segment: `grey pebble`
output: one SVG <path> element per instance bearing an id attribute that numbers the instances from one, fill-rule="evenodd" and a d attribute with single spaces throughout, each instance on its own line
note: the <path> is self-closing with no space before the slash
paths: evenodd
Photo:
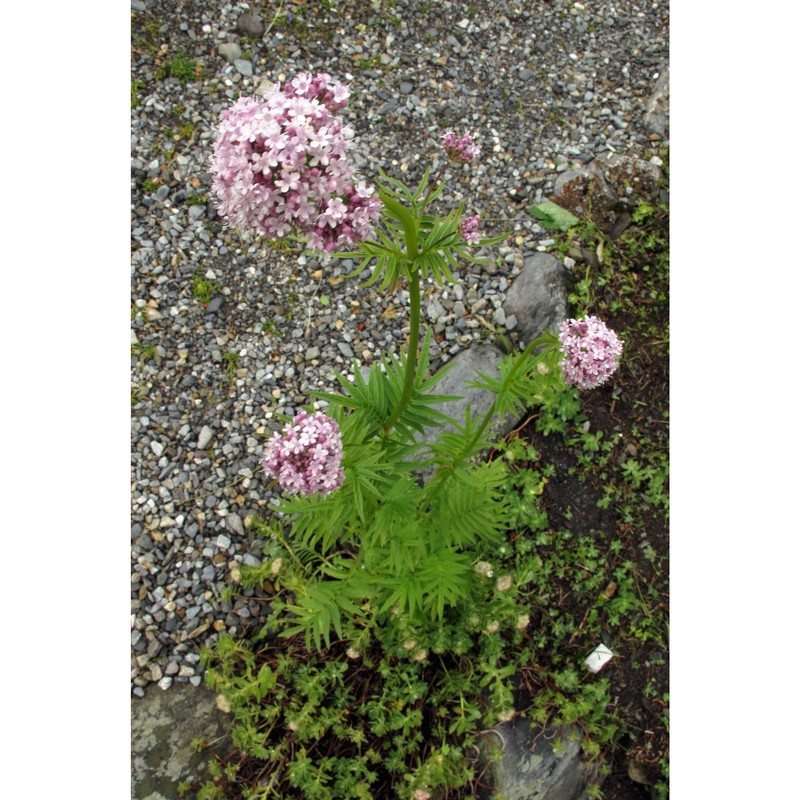
<path id="1" fill-rule="evenodd" d="M 247 60 L 243 59 L 236 59 L 234 62 L 234 66 L 237 71 L 242 75 L 246 77 L 252 77 L 253 73 L 253 67 L 251 62 Z"/>
<path id="2" fill-rule="evenodd" d="M 240 536 L 244 536 L 245 530 L 241 518 L 236 514 L 227 514 L 225 518 L 225 524 L 232 532 Z"/>
<path id="3" fill-rule="evenodd" d="M 197 445 L 197 450 L 205 450 L 213 438 L 214 432 L 209 426 L 205 425 L 201 428 L 198 438 Z"/>
<path id="4" fill-rule="evenodd" d="M 217 52 L 231 64 L 232 64 L 241 57 L 242 51 L 238 44 L 231 42 L 226 42 L 219 45 Z"/>
<path id="5" fill-rule="evenodd" d="M 231 545 L 231 539 L 227 536 L 223 534 L 219 534 L 216 540 L 216 546 L 221 549 L 228 549 Z"/>

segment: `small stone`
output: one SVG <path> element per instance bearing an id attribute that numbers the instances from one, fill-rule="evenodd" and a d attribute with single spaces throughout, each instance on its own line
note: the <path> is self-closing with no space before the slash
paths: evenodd
<path id="1" fill-rule="evenodd" d="M 252 77 L 253 73 L 253 69 L 252 64 L 250 61 L 243 59 L 236 59 L 234 62 L 234 66 L 237 71 L 242 75 L 246 77 Z"/>
<path id="2" fill-rule="evenodd" d="M 310 361 L 319 357 L 320 356 L 320 352 L 319 348 L 315 347 L 311 347 L 306 350 L 305 355 L 305 360 Z"/>
<path id="3" fill-rule="evenodd" d="M 234 533 L 240 536 L 244 536 L 245 533 L 243 524 L 241 518 L 236 514 L 229 514 L 225 519 L 226 526 Z"/>
<path id="4" fill-rule="evenodd" d="M 237 60 L 241 58 L 242 52 L 238 44 L 231 42 L 226 42 L 219 45 L 218 50 L 219 54 L 231 64 L 232 64 Z"/>
<path id="5" fill-rule="evenodd" d="M 200 432 L 198 439 L 197 446 L 198 450 L 205 450 L 212 438 L 214 433 L 212 429 L 208 426 L 203 426 Z"/>
<path id="6" fill-rule="evenodd" d="M 164 447 L 160 442 L 156 441 L 152 441 L 150 444 L 152 450 L 154 454 L 158 457 L 162 455 Z"/>
<path id="7" fill-rule="evenodd" d="M 231 545 L 231 539 L 223 534 L 219 534 L 216 541 L 216 546 L 221 549 L 228 549 Z"/>
<path id="8" fill-rule="evenodd" d="M 208 313 L 214 313 L 218 311 L 222 306 L 224 301 L 222 297 L 218 295 L 211 300 L 208 304 L 206 308 Z"/>
<path id="9" fill-rule="evenodd" d="M 171 685 L 173 681 L 172 677 L 166 676 L 160 679 L 157 684 L 162 690 L 168 689 Z"/>

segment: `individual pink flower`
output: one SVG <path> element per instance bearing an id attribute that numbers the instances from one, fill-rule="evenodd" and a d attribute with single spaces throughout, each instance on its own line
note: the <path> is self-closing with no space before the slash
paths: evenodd
<path id="1" fill-rule="evenodd" d="M 471 134 L 467 132 L 461 137 L 457 137 L 455 133 L 451 130 L 447 130 L 444 136 L 444 147 L 449 160 L 455 163 L 465 163 L 471 161 L 478 156 L 480 152 L 480 148 L 474 144 Z"/>
<path id="2" fill-rule="evenodd" d="M 217 208 L 230 225 L 273 238 L 281 238 L 293 231 L 306 238 L 311 247 L 325 251 L 349 248 L 372 235 L 382 206 L 380 199 L 354 182 L 354 169 L 346 156 L 353 133 L 334 113 L 348 105 L 349 89 L 324 72 L 312 77 L 306 73 L 300 73 L 282 89 L 277 83 L 261 98 L 243 97 L 222 113 L 211 163 L 212 189 L 217 198 Z"/>
<path id="3" fill-rule="evenodd" d="M 467 242 L 472 244 L 479 243 L 480 237 L 477 230 L 480 219 L 480 214 L 469 217 L 462 217 L 459 226 L 460 236 Z"/>
<path id="4" fill-rule="evenodd" d="M 266 475 L 277 480 L 282 489 L 288 493 L 310 495 L 318 493 L 327 494 L 339 488 L 345 480 L 341 465 L 343 451 L 340 431 L 336 422 L 321 412 L 317 412 L 312 415 L 303 410 L 298 413 L 291 422 L 285 425 L 281 434 L 275 433 L 267 445 L 261 463 Z"/>
<path id="5" fill-rule="evenodd" d="M 595 388 L 605 383 L 616 370 L 621 356 L 623 343 L 615 333 L 606 326 L 604 322 L 592 316 L 587 316 L 580 320 L 574 319 L 565 320 L 561 323 L 559 337 L 564 357 L 560 363 L 566 382 L 585 390 Z"/>

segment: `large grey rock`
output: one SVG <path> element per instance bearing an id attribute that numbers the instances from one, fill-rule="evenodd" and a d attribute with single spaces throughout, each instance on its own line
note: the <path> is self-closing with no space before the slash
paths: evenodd
<path id="1" fill-rule="evenodd" d="M 531 726 L 526 719 L 518 719 L 512 722 L 502 724 L 493 729 L 503 744 L 502 757 L 491 766 L 495 792 L 483 796 L 482 800 L 574 800 L 582 797 L 585 781 L 580 752 L 580 736 L 576 728 L 563 728 L 544 732 Z M 558 741 L 558 748 L 553 746 Z"/>
<path id="2" fill-rule="evenodd" d="M 179 683 L 165 690 L 151 684 L 141 699 L 132 698 L 131 716 L 131 800 L 178 800 L 178 783 L 185 781 L 196 783 L 207 779 L 206 757 L 191 747 L 192 739 L 199 738 L 212 741 L 225 736 L 231 719 L 215 707 L 215 693 L 205 687 Z"/>
<path id="3" fill-rule="evenodd" d="M 457 354 L 450 363 L 450 369 L 434 389 L 434 394 L 454 395 L 458 398 L 435 406 L 436 409 L 463 424 L 468 405 L 473 419 L 479 420 L 487 413 L 495 398 L 495 394 L 486 390 L 466 386 L 478 377 L 477 373 L 482 373 L 495 378 L 499 376 L 499 361 L 505 356 L 497 347 L 486 343 L 478 343 Z M 512 429 L 518 420 L 515 416 L 497 421 L 487 429 L 487 436 L 492 440 L 501 438 Z M 426 431 L 425 441 L 434 441 L 442 429 L 438 428 Z"/>
<path id="4" fill-rule="evenodd" d="M 562 263 L 551 254 L 538 252 L 526 257 L 523 267 L 508 290 L 504 307 L 507 318 L 511 316 L 516 317 L 519 341 L 526 345 L 546 330 L 554 330 L 567 316 L 567 282 L 569 273 Z"/>

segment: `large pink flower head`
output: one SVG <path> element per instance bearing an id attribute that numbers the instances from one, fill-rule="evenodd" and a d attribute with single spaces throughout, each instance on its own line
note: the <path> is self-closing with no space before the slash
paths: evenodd
<path id="1" fill-rule="evenodd" d="M 230 225 L 278 239 L 293 231 L 307 238 L 310 247 L 322 251 L 344 250 L 373 235 L 382 204 L 372 187 L 354 180 L 354 169 L 346 157 L 352 132 L 334 113 L 348 106 L 349 89 L 326 73 L 311 76 L 302 71 L 281 89 L 280 84 L 273 85 L 264 98 L 242 97 L 221 115 L 211 166 L 212 184 L 220 214 L 227 218 Z"/>
<path id="2" fill-rule="evenodd" d="M 480 147 L 474 144 L 471 134 L 467 132 L 461 137 L 457 137 L 455 133 L 451 130 L 447 130 L 444 136 L 444 145 L 445 151 L 450 161 L 456 163 L 465 163 L 471 161 L 479 155 L 480 151 Z"/>
<path id="3" fill-rule="evenodd" d="M 334 420 L 320 412 L 311 415 L 301 410 L 291 422 L 285 425 L 281 434 L 275 433 L 266 447 L 261 463 L 267 476 L 276 479 L 283 490 L 294 494 L 299 493 L 307 496 L 318 493 L 327 494 L 339 488 L 344 481 L 344 474 L 340 466 L 343 454 L 342 441 L 338 425 Z"/>
<path id="4" fill-rule="evenodd" d="M 565 320 L 561 323 L 559 337 L 564 357 L 560 363 L 566 382 L 585 390 L 595 388 L 605 383 L 616 370 L 621 356 L 623 343 L 614 332 L 607 327 L 604 322 L 592 316 L 587 316 L 580 320 L 574 319 Z"/>

